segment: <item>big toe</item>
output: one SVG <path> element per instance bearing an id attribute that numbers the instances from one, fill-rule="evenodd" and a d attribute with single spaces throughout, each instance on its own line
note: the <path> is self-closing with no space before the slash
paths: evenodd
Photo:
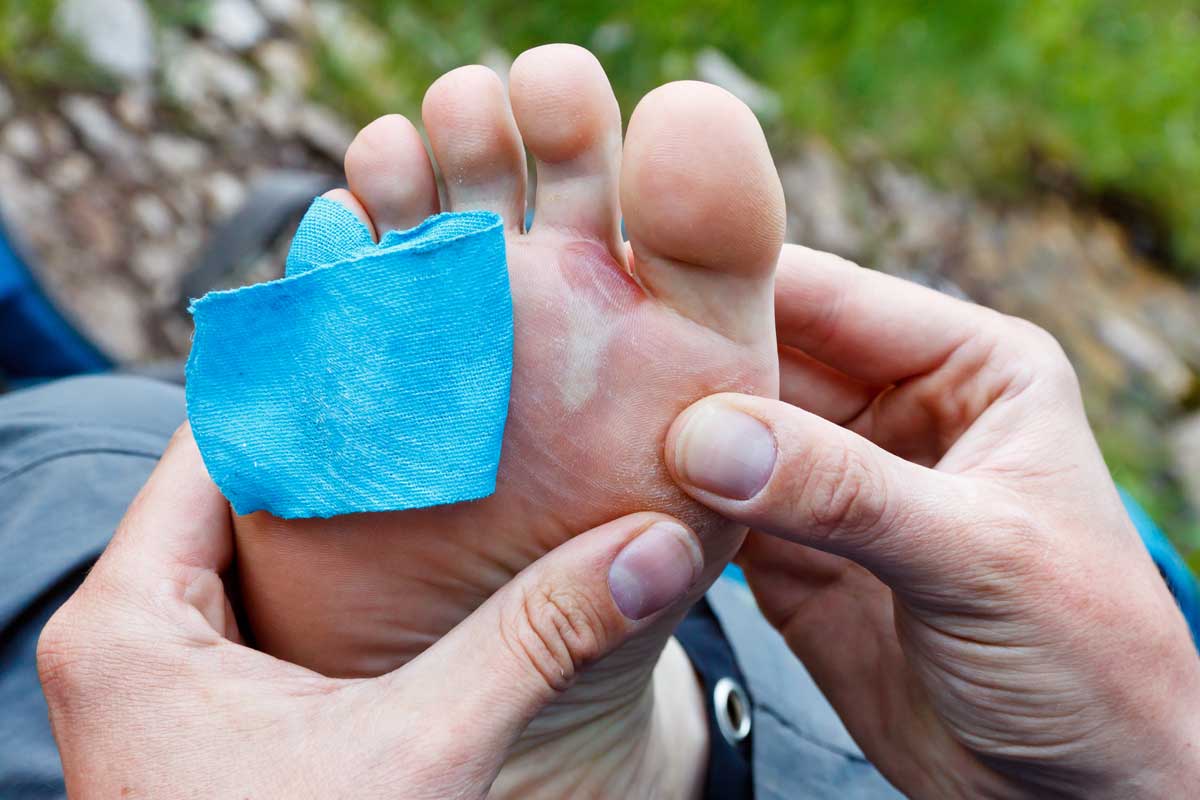
<path id="1" fill-rule="evenodd" d="M 664 85 L 645 96 L 634 111 L 627 129 L 620 184 L 620 199 L 639 280 L 652 296 L 685 316 L 740 342 L 759 343 L 773 338 L 773 274 L 783 240 L 785 222 L 783 192 L 763 132 L 751 110 L 729 93 L 710 84 L 687 81 Z"/>

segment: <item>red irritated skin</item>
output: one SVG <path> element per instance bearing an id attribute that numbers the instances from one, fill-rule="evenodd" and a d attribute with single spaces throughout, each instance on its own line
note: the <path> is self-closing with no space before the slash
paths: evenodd
<path id="1" fill-rule="evenodd" d="M 365 127 L 346 155 L 349 189 L 330 193 L 377 231 L 411 226 L 435 210 L 491 209 L 504 217 L 514 311 L 514 366 L 508 419 L 495 494 L 479 502 L 390 514 L 282 521 L 260 513 L 235 520 L 239 569 L 246 608 L 257 642 L 270 653 L 328 675 L 363 676 L 384 673 L 417 657 L 528 564 L 585 530 L 631 512 L 658 511 L 681 519 L 698 535 L 706 566 L 690 597 L 699 597 L 741 545 L 746 529 L 702 507 L 673 483 L 661 459 L 670 421 L 692 402 L 716 391 L 734 391 L 775 396 L 779 388 L 771 287 L 784 229 L 782 190 L 760 127 L 745 105 L 715 86 L 688 82 L 667 85 L 647 95 L 634 111 L 622 144 L 620 112 L 599 62 L 581 48 L 556 44 L 525 52 L 512 66 L 508 92 L 496 75 L 479 66 L 449 72 L 428 90 L 422 113 L 448 201 L 440 207 L 432 167 L 413 124 L 393 115 Z M 650 626 L 591 669 L 531 724 L 493 790 L 499 796 L 689 796 L 702 775 L 705 736 L 694 675 L 676 646 L 663 651 L 683 609 Z M 534 226 L 524 232 L 526 146 L 538 163 Z M 630 242 L 620 240 L 623 218 Z"/>

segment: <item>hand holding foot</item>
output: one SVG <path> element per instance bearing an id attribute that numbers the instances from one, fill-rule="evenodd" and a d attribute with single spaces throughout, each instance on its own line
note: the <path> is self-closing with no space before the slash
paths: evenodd
<path id="1" fill-rule="evenodd" d="M 1195 791 L 1200 764 L 1200 668 L 1187 627 L 1126 514 L 1091 435 L 1070 364 L 1052 337 L 1031 325 L 802 248 L 787 247 L 781 262 L 776 293 L 783 402 L 730 394 L 704 399 L 675 422 L 665 450 L 673 475 L 691 495 L 728 518 L 755 527 L 739 558 L 760 606 L 812 673 L 872 762 L 899 788 L 914 797 L 1180 797 Z"/>
<path id="2" fill-rule="evenodd" d="M 704 567 L 693 534 L 673 519 L 637 513 L 583 534 L 529 567 L 421 656 L 400 669 L 374 679 L 331 679 L 242 646 L 221 579 L 234 554 L 227 504 L 207 476 L 188 428 L 181 429 L 85 583 L 48 623 L 39 641 L 38 666 L 62 760 L 67 787 L 72 797 L 350 797 L 485 798 L 506 755 L 531 719 L 569 688 L 581 670 L 656 622 L 656 615 L 683 599 Z"/>

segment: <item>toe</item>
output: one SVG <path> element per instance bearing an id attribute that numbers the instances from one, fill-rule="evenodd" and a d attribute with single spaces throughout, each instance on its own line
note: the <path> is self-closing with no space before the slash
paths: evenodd
<path id="1" fill-rule="evenodd" d="M 591 53 L 575 45 L 557 44 L 534 48 L 520 55 L 510 70 L 510 94 L 514 114 L 524 142 L 536 160 L 537 190 L 534 226 L 565 228 L 577 234 L 603 241 L 619 261 L 625 261 L 619 233 L 618 176 L 620 157 L 621 121 L 618 104 L 602 67 Z"/>
<path id="2" fill-rule="evenodd" d="M 338 188 L 326 192 L 321 196 L 327 199 L 340 204 L 356 216 L 367 228 L 375 239 L 378 240 L 378 233 L 375 229 L 374 224 L 369 213 L 356 196 L 348 190 Z"/>
<path id="3" fill-rule="evenodd" d="M 784 233 L 784 204 L 782 190 L 764 135 L 753 113 L 732 95 L 710 84 L 678 81 L 648 93 L 635 110 L 627 129 L 619 195 L 639 280 L 650 294 L 687 317 L 744 342 L 773 338 L 772 280 Z"/>
<path id="4" fill-rule="evenodd" d="M 399 115 L 388 115 L 376 120 L 364 128 L 353 141 L 345 155 L 345 170 L 350 190 L 370 216 L 380 234 L 393 229 L 402 230 L 412 227 L 438 211 L 438 196 L 432 167 L 419 133 L 409 120 Z"/>
<path id="5" fill-rule="evenodd" d="M 428 90 L 423 101 L 422 116 L 445 187 L 450 210 L 486 209 L 500 213 L 509 229 L 520 230 L 523 224 L 526 170 L 524 151 L 503 84 L 495 73 L 485 67 L 475 65 L 456 69 L 439 78 Z"/>

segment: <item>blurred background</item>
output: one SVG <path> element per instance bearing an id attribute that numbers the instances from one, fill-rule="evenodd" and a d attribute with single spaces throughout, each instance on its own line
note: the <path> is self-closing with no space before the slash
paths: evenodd
<path id="1" fill-rule="evenodd" d="M 51 298 L 110 358 L 142 365 L 186 354 L 192 329 L 180 297 L 215 230 L 250 218 L 272 176 L 291 176 L 290 192 L 339 177 L 342 154 L 358 126 L 387 111 L 418 117 L 423 88 L 439 73 L 464 63 L 481 62 L 501 73 L 523 48 L 556 40 L 588 46 L 605 64 L 627 115 L 643 92 L 668 79 L 697 78 L 722 85 L 750 104 L 767 128 L 787 195 L 790 239 L 1034 320 L 1058 336 L 1080 373 L 1092 422 L 1114 475 L 1168 532 L 1196 569 L 1200 564 L 1200 13 L 1194 2 L 1100 0 L 935 2 L 836 0 L 729 2 L 657 0 L 625 9 L 594 2 L 471 3 L 302 0 L 0 0 L 0 215 Z M 227 283 L 260 280 L 280 273 L 287 232 L 256 256 L 240 253 L 219 277 Z"/>

